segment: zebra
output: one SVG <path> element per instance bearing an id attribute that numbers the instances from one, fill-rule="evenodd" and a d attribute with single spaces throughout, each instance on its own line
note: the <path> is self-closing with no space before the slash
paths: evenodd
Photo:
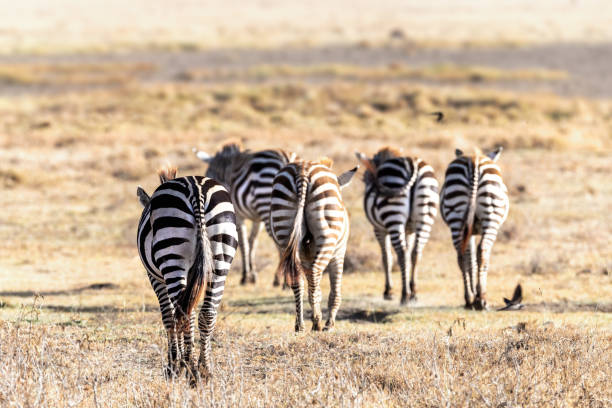
<path id="1" fill-rule="evenodd" d="M 139 186 L 136 193 L 144 207 L 138 228 L 137 243 L 140 257 L 159 302 L 162 319 L 168 338 L 168 364 L 165 369 L 166 377 L 172 377 L 185 367 L 194 384 L 199 374 L 206 381 L 211 377 L 211 338 L 216 322 L 217 310 L 222 298 L 226 278 L 238 244 L 234 209 L 227 191 L 220 183 L 211 178 L 192 176 L 176 178 L 176 168 L 166 166 L 159 170 L 160 184 L 151 197 Z M 200 334 L 200 354 L 197 368 L 192 358 L 194 346 L 196 307 L 205 289 L 204 300 L 198 316 L 198 326 Z"/>
<path id="2" fill-rule="evenodd" d="M 420 158 L 403 157 L 400 151 L 386 147 L 379 150 L 370 160 L 364 153 L 356 152 L 356 156 L 365 166 L 364 180 L 366 187 L 364 198 L 364 210 L 368 219 L 374 228 L 374 233 L 382 251 L 382 263 L 385 274 L 385 289 L 383 297 L 388 300 L 392 299 L 392 281 L 391 272 L 393 260 L 391 253 L 391 245 L 396 252 L 401 271 L 402 285 L 401 306 L 416 300 L 416 285 L 417 265 L 421 257 L 423 249 L 429 238 L 436 214 L 439 201 L 438 184 L 432 167 Z M 407 277 L 407 254 L 411 255 L 410 292 L 408 292 Z"/>
<path id="3" fill-rule="evenodd" d="M 256 283 L 257 277 L 253 260 L 255 256 L 257 237 L 263 225 L 270 236 L 271 234 L 269 223 L 270 199 L 273 178 L 283 166 L 296 159 L 296 153 L 280 150 L 268 150 L 253 152 L 242 150 L 240 145 L 236 143 L 229 143 L 213 156 L 194 148 L 197 157 L 209 165 L 205 176 L 214 178 L 220 181 L 230 190 L 231 198 L 236 210 L 240 249 L 242 256 L 242 275 L 241 284 Z M 251 232 L 247 239 L 247 229 L 246 220 L 252 220 Z M 274 286 L 278 286 L 281 278 L 275 274 Z"/>
<path id="4" fill-rule="evenodd" d="M 487 309 L 486 294 L 487 275 L 491 250 L 497 236 L 498 230 L 507 218 L 509 207 L 508 192 L 502 178 L 500 169 L 496 163 L 502 151 L 501 147 L 485 156 L 478 148 L 472 155 L 466 155 L 460 150 L 456 149 L 456 158 L 449 164 L 441 194 L 441 216 L 450 229 L 454 246 L 457 253 L 458 263 L 463 275 L 465 304 L 465 308 L 480 310 Z M 475 235 L 483 235 L 476 249 Z"/>
<path id="5" fill-rule="evenodd" d="M 344 260 L 349 233 L 349 216 L 339 191 L 349 184 L 358 167 L 344 173 L 338 177 L 331 170 L 332 162 L 329 158 L 316 161 L 299 161 L 287 164 L 274 178 L 271 201 L 270 224 L 273 239 L 282 250 L 278 273 L 283 275 L 294 293 L 296 311 L 295 332 L 304 331 L 303 308 L 302 309 L 304 285 L 302 275 L 307 278 L 309 299 L 312 310 L 312 331 L 322 331 L 321 294 L 320 283 L 323 271 L 329 266 L 330 291 L 328 302 L 329 316 L 325 326 L 325 331 L 333 329 L 337 312 L 341 302 L 341 283 Z"/>

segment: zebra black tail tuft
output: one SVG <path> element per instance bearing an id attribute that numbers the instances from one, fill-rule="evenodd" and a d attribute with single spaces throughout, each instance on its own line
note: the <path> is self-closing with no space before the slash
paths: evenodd
<path id="1" fill-rule="evenodd" d="M 298 207 L 293 226 L 288 243 L 281 256 L 278 272 L 284 276 L 286 281 L 289 286 L 295 285 L 299 282 L 300 276 L 304 273 L 304 269 L 302 265 L 299 252 L 301 243 L 305 233 L 303 230 L 306 195 L 308 186 L 307 178 L 304 172 L 304 167 L 301 167 L 297 180 Z"/>

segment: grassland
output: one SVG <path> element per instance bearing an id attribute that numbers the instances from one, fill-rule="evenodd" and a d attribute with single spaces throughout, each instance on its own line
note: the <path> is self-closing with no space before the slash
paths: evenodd
<path id="1" fill-rule="evenodd" d="M 611 319 L 610 184 L 610 137 L 612 106 L 606 101 L 450 87 L 360 82 L 206 85 L 194 83 L 148 84 L 131 81 L 112 88 L 1 98 L 0 107 L 3 119 L 0 138 L 1 220 L 0 316 L 1 404 L 20 406 L 363 406 L 608 406 L 610 402 Z M 512 210 L 494 250 L 489 281 L 489 298 L 495 307 L 520 281 L 525 289 L 526 311 L 510 313 L 480 313 L 463 311 L 461 283 L 447 229 L 439 218 L 425 252 L 418 283 L 419 303 L 406 309 L 382 300 L 383 282 L 378 249 L 361 208 L 362 183 L 356 180 L 344 197 L 352 215 L 352 229 L 337 332 L 294 336 L 291 295 L 271 286 L 275 257 L 271 241 L 262 235 L 257 265 L 262 272 L 256 287 L 241 287 L 237 282 L 239 258 L 229 280 L 214 346 L 215 376 L 209 385 L 193 391 L 183 381 L 167 382 L 160 376 L 166 344 L 155 301 L 133 244 L 140 208 L 134 193 L 138 183 L 150 191 L 156 186 L 155 168 L 167 159 L 179 166 L 183 174 L 203 173 L 203 166 L 190 152 L 192 145 L 212 151 L 229 138 L 240 139 L 253 150 L 276 145 L 294 150 L 304 157 L 332 156 L 339 172 L 354 165 L 353 150 L 371 152 L 388 143 L 432 162 L 439 178 L 455 147 L 505 145 L 501 163 L 511 194 Z M 438 125 L 428 113 L 436 109 L 446 112 L 446 120 Z"/>
<path id="2" fill-rule="evenodd" d="M 118 58 L 99 64 L 68 55 L 67 62 L 37 58 L 0 62 L 0 370 L 0 406 L 30 407 L 361 406 L 606 407 L 612 405 L 612 392 L 608 384 L 612 373 L 612 182 L 612 100 L 495 89 L 500 81 L 517 81 L 535 87 L 543 81 L 567 82 L 566 71 L 535 68 L 518 70 L 446 64 L 419 67 L 337 64 L 248 66 L 241 70 L 191 69 L 174 79 L 150 80 L 160 66 Z M 190 152 L 193 145 L 211 152 L 228 140 L 239 140 L 253 150 L 282 146 L 308 158 L 330 156 L 338 173 L 355 165 L 354 150 L 371 154 L 384 145 L 399 147 L 432 163 L 439 181 L 456 148 L 505 146 L 500 163 L 510 194 L 511 210 L 493 251 L 487 294 L 494 310 L 519 282 L 524 286 L 524 311 L 479 313 L 463 310 L 462 284 L 448 230 L 438 216 L 417 277 L 418 302 L 410 307 L 399 307 L 399 274 L 395 270 L 396 299 L 384 302 L 379 249 L 362 209 L 363 184 L 358 179 L 342 193 L 351 215 L 351 234 L 342 291 L 343 299 L 335 332 L 294 335 L 292 295 L 271 285 L 277 256 L 271 240 L 262 233 L 256 263 L 261 275 L 256 286 L 239 286 L 240 257 L 236 261 L 229 277 L 213 345 L 214 375 L 210 383 L 192 390 L 184 380 L 166 381 L 162 375 L 166 343 L 156 302 L 135 249 L 135 232 L 141 209 L 135 194 L 137 184 L 151 192 L 157 185 L 156 169 L 167 160 L 178 166 L 181 174 L 202 174 L 206 167 Z M 276 47 L 348 43 L 371 48 L 381 43 L 402 48 L 437 45 L 457 47 L 572 40 L 597 41 L 610 39 L 604 6 L 595 2 L 550 7 L 549 3 L 512 2 L 502 14 L 491 5 L 475 11 L 468 3 L 459 3 L 456 15 L 439 12 L 446 0 L 405 8 L 387 0 L 371 14 L 362 11 L 370 2 L 314 2 L 311 18 L 293 21 L 306 11 L 296 3 L 269 1 L 271 12 L 252 6 L 228 16 L 237 7 L 233 0 L 195 12 L 193 3 L 182 3 L 171 12 L 139 14 L 139 2 L 88 2 L 88 6 L 50 8 L 41 2 L 25 1 L 12 15 L 1 14 L 0 53 L 43 53 L 146 49 L 192 49 L 241 46 Z M 430 112 L 444 111 L 445 119 L 437 124 Z M 71 31 L 50 29 L 72 20 Z M 515 22 L 527 7 L 533 14 Z M 52 16 L 34 25 L 35 15 Z M 146 3 L 163 11 L 163 3 Z M 330 285 L 323 279 L 324 298 Z M 543 13 L 551 17 L 540 25 Z"/>

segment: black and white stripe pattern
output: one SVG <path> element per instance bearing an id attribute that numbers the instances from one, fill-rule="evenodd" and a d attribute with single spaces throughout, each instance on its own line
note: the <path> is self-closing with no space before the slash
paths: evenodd
<path id="1" fill-rule="evenodd" d="M 445 180 L 441 193 L 441 211 L 442 217 L 451 230 L 453 243 L 457 251 L 458 261 L 464 279 L 464 293 L 466 308 L 486 309 L 486 287 L 491 249 L 496 239 L 499 228 L 507 218 L 509 207 L 508 193 L 499 168 L 496 162 L 502 152 L 500 148 L 485 156 L 477 150 L 473 155 L 465 155 L 460 150 L 456 150 L 456 157 L 450 164 L 446 172 Z M 474 235 L 483 235 L 480 242 L 476 248 Z"/>
<path id="2" fill-rule="evenodd" d="M 388 148 L 383 148 L 370 160 L 362 152 L 356 155 L 366 167 L 364 178 L 365 185 L 364 208 L 367 218 L 373 226 L 375 235 L 381 248 L 383 269 L 385 273 L 385 284 L 384 299 L 392 299 L 392 283 L 391 272 L 393 260 L 391 253 L 391 245 L 396 252 L 401 272 L 402 282 L 401 304 L 405 304 L 410 300 L 416 300 L 416 283 L 417 268 L 423 249 L 429 238 L 436 214 L 439 200 L 438 193 L 438 184 L 431 166 L 419 158 L 402 157 L 398 151 Z M 407 255 L 411 256 L 410 291 L 408 293 L 407 276 Z"/>
<path id="3" fill-rule="evenodd" d="M 168 354 L 169 362 L 166 373 L 173 376 L 181 366 L 187 367 L 193 375 L 198 372 L 208 379 L 211 372 L 210 350 L 212 333 L 215 326 L 217 311 L 223 294 L 226 278 L 238 244 L 234 209 L 225 186 L 210 178 L 189 176 L 165 181 L 156 190 L 150 199 L 140 187 L 138 193 L 141 203 L 145 206 L 139 223 L 137 241 L 140 257 L 147 271 L 148 277 L 159 301 L 163 323 L 168 335 Z M 196 309 L 202 290 L 205 290 L 204 301 L 199 313 L 198 322 L 201 349 L 197 370 L 192 360 Z"/>
<path id="4" fill-rule="evenodd" d="M 248 280 L 253 283 L 257 280 L 257 273 L 254 267 L 254 259 L 257 243 L 256 238 L 263 225 L 268 233 L 271 233 L 269 222 L 270 202 L 273 180 L 280 169 L 296 158 L 295 153 L 287 152 L 280 150 L 267 150 L 256 152 L 242 151 L 238 144 L 227 144 L 213 157 L 202 151 L 194 150 L 199 158 L 209 165 L 206 175 L 217 179 L 224 183 L 230 191 L 232 201 L 236 210 L 239 238 L 239 242 L 243 263 L 241 284 L 246 284 Z M 252 227 L 249 235 L 247 231 L 246 220 L 252 220 Z M 281 283 L 277 274 L 274 280 L 275 286 Z"/>
<path id="5" fill-rule="evenodd" d="M 303 274 L 307 278 L 310 304 L 313 312 L 313 330 L 318 331 L 322 329 L 321 296 L 320 282 L 324 269 L 328 269 L 330 281 L 330 293 L 328 302 L 329 316 L 325 326 L 326 330 L 333 329 L 335 322 L 335 318 L 341 302 L 341 282 L 345 255 L 349 232 L 349 217 L 340 193 L 341 188 L 348 185 L 357 168 L 347 172 L 338 177 L 332 172 L 330 159 L 314 162 L 301 162 L 291 163 L 282 169 L 274 179 L 270 220 L 273 238 L 279 247 L 283 250 L 278 268 L 294 291 L 296 307 L 296 316 L 295 331 L 304 331 L 303 310 Z"/>

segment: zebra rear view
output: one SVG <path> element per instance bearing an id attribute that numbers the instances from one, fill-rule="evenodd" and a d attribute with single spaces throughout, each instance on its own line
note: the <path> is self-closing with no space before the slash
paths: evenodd
<path id="1" fill-rule="evenodd" d="M 466 155 L 460 150 L 456 150 L 456 158 L 449 164 L 441 194 L 441 216 L 451 230 L 452 239 L 457 253 L 458 263 L 463 275 L 465 304 L 466 308 L 487 309 L 486 294 L 487 276 L 491 251 L 499 229 L 508 216 L 509 202 L 507 190 L 502 178 L 500 169 L 496 163 L 502 151 L 501 147 L 487 155 L 482 154 L 477 148 L 473 155 Z M 482 239 L 476 248 L 475 235 L 482 235 Z"/>
<path id="2" fill-rule="evenodd" d="M 274 179 L 271 204 L 270 223 L 273 237 L 277 245 L 283 249 L 278 269 L 293 290 L 296 304 L 296 317 L 295 330 L 299 332 L 304 330 L 303 312 L 303 275 L 307 278 L 309 299 L 313 314 L 313 331 L 322 330 L 321 295 L 320 283 L 323 271 L 328 267 L 330 282 L 330 292 L 328 302 L 329 316 L 324 329 L 329 330 L 334 327 L 336 315 L 341 301 L 341 282 L 345 255 L 349 232 L 349 218 L 340 193 L 341 189 L 349 184 L 356 171 L 357 167 L 337 177 L 331 170 L 331 160 L 325 159 L 316 162 L 306 161 L 291 163 L 283 168 Z"/>
<path id="3" fill-rule="evenodd" d="M 391 246 L 395 249 L 401 270 L 402 286 L 401 304 L 416 300 L 416 282 L 417 268 L 423 249 L 429 238 L 436 214 L 439 199 L 438 192 L 438 183 L 433 172 L 433 168 L 420 158 L 403 157 L 399 151 L 389 148 L 382 148 L 370 159 L 362 153 L 356 152 L 357 157 L 365 166 L 364 180 L 366 187 L 364 198 L 364 210 L 368 219 L 374 228 L 376 238 L 381 248 L 383 269 L 385 273 L 385 284 L 384 299 L 392 300 L 392 283 L 391 272 L 393 260 L 391 252 Z M 411 264 L 409 292 L 407 278 L 408 272 L 407 259 L 410 254 Z"/>
<path id="4" fill-rule="evenodd" d="M 160 185 L 150 198 L 142 188 L 138 187 L 138 196 L 144 207 L 138 229 L 137 242 L 140 256 L 160 305 L 163 323 L 168 337 L 168 364 L 165 375 L 174 376 L 185 367 L 194 382 L 199 372 L 205 380 L 211 376 L 210 350 L 212 333 L 215 326 L 217 310 L 222 298 L 226 277 L 237 248 L 237 235 L 234 210 L 227 191 L 221 184 L 210 178 L 194 176 L 175 178 L 176 170 L 167 167 L 160 170 Z M 199 313 L 198 324 L 200 335 L 200 354 L 197 367 L 193 358 L 196 308 L 202 296 L 205 291 L 203 304 Z"/>
<path id="5" fill-rule="evenodd" d="M 209 165 L 205 176 L 214 178 L 222 182 L 230 191 L 231 198 L 236 210 L 240 249 L 243 263 L 241 284 L 255 283 L 257 279 L 257 272 L 254 266 L 257 237 L 263 225 L 271 237 L 271 232 L 269 222 L 270 202 L 273 179 L 281 168 L 296 158 L 295 153 L 278 150 L 266 150 L 255 152 L 244 150 L 236 143 L 227 143 L 213 156 L 201 151 L 194 149 L 198 158 Z M 252 220 L 251 233 L 247 234 L 246 220 Z M 280 284 L 279 276 L 275 274 L 274 283 L 275 287 Z"/>

